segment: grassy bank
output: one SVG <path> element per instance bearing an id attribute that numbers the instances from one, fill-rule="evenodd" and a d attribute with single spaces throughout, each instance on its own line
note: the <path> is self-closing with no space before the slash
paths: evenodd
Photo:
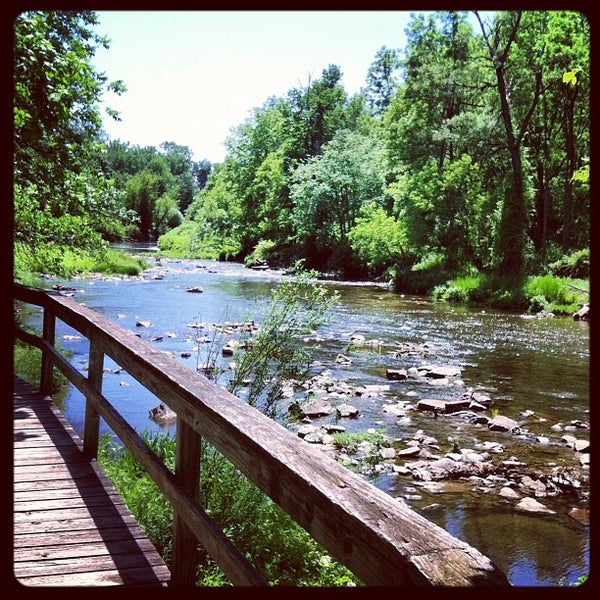
<path id="1" fill-rule="evenodd" d="M 61 246 L 48 245 L 34 249 L 22 244 L 15 244 L 13 256 L 13 275 L 15 281 L 28 285 L 34 285 L 40 274 L 45 274 L 68 278 L 77 275 L 89 273 L 96 273 L 130 275 L 137 275 L 150 266 L 145 259 L 105 247 L 95 251 L 77 250 Z"/>
<path id="2" fill-rule="evenodd" d="M 584 304 L 589 302 L 589 279 L 575 279 L 547 275 L 522 278 L 490 277 L 478 273 L 477 275 L 458 277 L 442 285 L 436 286 L 430 295 L 435 299 L 458 304 L 493 309 L 522 311 L 530 314 L 549 313 L 559 316 L 572 316 Z"/>

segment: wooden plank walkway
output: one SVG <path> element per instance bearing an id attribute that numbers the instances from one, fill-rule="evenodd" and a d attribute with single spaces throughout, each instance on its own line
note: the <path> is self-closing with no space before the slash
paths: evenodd
<path id="1" fill-rule="evenodd" d="M 14 378 L 14 492 L 13 563 L 15 580 L 24 586 L 167 586 L 170 579 L 169 571 L 156 549 L 147 538 L 110 481 L 94 461 L 86 460 L 81 452 L 82 442 L 52 401 L 21 379 Z"/>

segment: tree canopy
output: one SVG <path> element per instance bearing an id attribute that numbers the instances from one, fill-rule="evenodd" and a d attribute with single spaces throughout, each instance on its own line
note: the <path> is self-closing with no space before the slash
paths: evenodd
<path id="1" fill-rule="evenodd" d="M 189 256 L 242 260 L 259 252 L 273 264 L 290 265 L 303 258 L 311 268 L 338 271 L 348 276 L 403 277 L 433 266 L 451 275 L 469 271 L 513 275 L 541 272 L 560 256 L 589 248 L 590 231 L 589 148 L 590 144 L 590 27 L 584 14 L 573 11 L 517 10 L 485 14 L 448 11 L 411 14 L 404 48 L 380 48 L 373 58 L 360 93 L 349 96 L 342 84 L 342 69 L 331 63 L 320 75 L 278 97 L 270 97 L 230 132 L 223 163 L 193 162 L 191 149 L 166 140 L 159 148 L 142 148 L 107 138 L 102 129 L 102 118 L 119 118 L 113 110 L 103 117 L 98 103 L 105 90 L 125 93 L 123 82 L 111 82 L 93 69 L 91 59 L 97 47 L 109 45 L 97 32 L 94 12 L 29 11 L 21 14 L 15 22 L 14 174 L 15 242 L 42 249 L 54 246 L 101 248 L 110 240 L 157 240 L 162 249 L 175 249 Z"/>

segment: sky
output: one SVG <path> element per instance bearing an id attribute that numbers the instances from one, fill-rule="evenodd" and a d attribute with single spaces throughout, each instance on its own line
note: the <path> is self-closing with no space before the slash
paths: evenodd
<path id="1" fill-rule="evenodd" d="M 404 31 L 410 19 L 410 11 L 200 11 L 95 11 L 99 18 L 96 32 L 109 38 L 110 48 L 97 50 L 93 63 L 98 71 L 105 73 L 109 81 L 122 80 L 129 91 L 120 96 L 105 94 L 104 103 L 120 112 L 120 123 L 104 117 L 104 129 L 110 138 L 138 146 L 153 146 L 158 149 L 163 142 L 171 142 L 190 148 L 194 161 L 207 160 L 215 164 L 224 160 L 226 149 L 223 145 L 231 130 L 244 122 L 255 107 L 260 107 L 272 96 L 283 97 L 289 91 L 321 78 L 322 71 L 333 63 L 342 71 L 342 84 L 350 96 L 364 87 L 368 70 L 381 47 L 403 49 L 405 45 Z"/>

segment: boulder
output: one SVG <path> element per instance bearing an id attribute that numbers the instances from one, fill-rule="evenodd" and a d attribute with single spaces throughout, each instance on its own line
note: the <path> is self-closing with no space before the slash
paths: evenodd
<path id="1" fill-rule="evenodd" d="M 336 412 L 339 418 L 354 418 L 358 417 L 359 412 L 357 408 L 351 405 L 347 404 L 341 404 L 336 407 Z"/>
<path id="2" fill-rule="evenodd" d="M 386 379 L 391 380 L 399 381 L 407 379 L 408 374 L 406 369 L 395 369 L 388 368 L 386 371 Z"/>
<path id="3" fill-rule="evenodd" d="M 435 413 L 454 413 L 464 409 L 468 409 L 470 405 L 470 400 L 466 397 L 461 399 L 452 401 L 448 401 L 436 399 L 422 399 L 417 404 L 417 409 L 423 411 L 431 411 Z"/>
<path id="4" fill-rule="evenodd" d="M 516 505 L 516 509 L 526 512 L 539 513 L 546 513 L 555 514 L 555 512 L 545 506 L 533 498 L 528 497 L 523 499 Z"/>
<path id="5" fill-rule="evenodd" d="M 590 308 L 589 304 L 586 303 L 577 311 L 573 314 L 573 319 L 576 320 L 589 320 L 590 316 Z"/>
<path id="6" fill-rule="evenodd" d="M 155 422 L 160 425 L 167 425 L 172 423 L 176 420 L 177 416 L 175 412 L 163 403 L 160 403 L 159 406 L 149 410 L 149 418 Z"/>
<path id="7" fill-rule="evenodd" d="M 489 421 L 488 426 L 489 430 L 494 431 L 505 431 L 513 433 L 519 433 L 519 428 L 518 423 L 512 419 L 504 416 L 498 415 Z"/>

